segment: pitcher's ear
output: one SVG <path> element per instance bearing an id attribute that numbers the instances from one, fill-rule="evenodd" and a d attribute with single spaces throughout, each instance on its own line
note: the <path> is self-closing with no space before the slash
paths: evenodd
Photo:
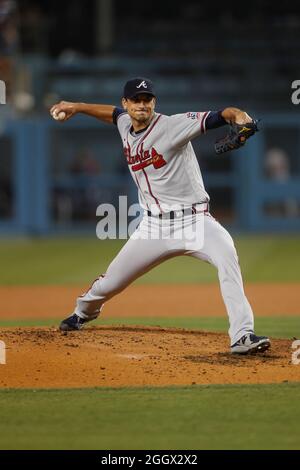
<path id="1" fill-rule="evenodd" d="M 126 98 L 122 98 L 122 105 L 125 110 L 127 110 L 127 99 Z"/>

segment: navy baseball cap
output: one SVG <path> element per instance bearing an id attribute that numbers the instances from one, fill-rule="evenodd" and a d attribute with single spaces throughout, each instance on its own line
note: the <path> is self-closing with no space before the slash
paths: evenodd
<path id="1" fill-rule="evenodd" d="M 127 81 L 124 87 L 123 97 L 128 99 L 132 98 L 137 95 L 142 93 L 151 95 L 155 97 L 155 92 L 154 90 L 152 81 L 146 78 L 141 77 L 137 77 Z"/>

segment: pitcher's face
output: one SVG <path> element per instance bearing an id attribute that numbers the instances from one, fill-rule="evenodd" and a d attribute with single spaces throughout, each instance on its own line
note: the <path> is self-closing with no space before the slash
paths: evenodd
<path id="1" fill-rule="evenodd" d="M 146 94 L 141 93 L 132 98 L 128 99 L 123 98 L 122 103 L 124 108 L 128 113 L 131 119 L 135 121 L 140 124 L 144 124 L 147 125 L 153 117 L 155 106 L 156 101 L 154 96 Z"/>

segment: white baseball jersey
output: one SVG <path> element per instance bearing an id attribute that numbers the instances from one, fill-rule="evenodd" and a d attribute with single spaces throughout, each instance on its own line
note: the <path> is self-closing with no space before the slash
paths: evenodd
<path id="1" fill-rule="evenodd" d="M 122 139 L 124 151 L 131 174 L 138 188 L 139 202 L 142 208 L 146 210 L 153 210 L 154 206 L 157 212 L 167 212 L 164 208 L 176 205 L 190 207 L 194 204 L 209 201 L 209 195 L 205 190 L 199 165 L 190 140 L 205 132 L 205 122 L 210 112 L 191 112 L 169 116 L 155 113 L 150 125 L 141 132 L 135 133 L 131 131 L 132 125 L 129 115 L 125 112 L 117 116 L 117 126 Z"/>

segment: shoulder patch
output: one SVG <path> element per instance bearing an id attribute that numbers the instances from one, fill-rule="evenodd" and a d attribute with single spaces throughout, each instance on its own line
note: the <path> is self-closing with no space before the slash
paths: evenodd
<path id="1" fill-rule="evenodd" d="M 188 112 L 187 114 L 186 112 L 186 117 L 193 120 L 199 119 L 199 113 L 197 112 Z"/>

